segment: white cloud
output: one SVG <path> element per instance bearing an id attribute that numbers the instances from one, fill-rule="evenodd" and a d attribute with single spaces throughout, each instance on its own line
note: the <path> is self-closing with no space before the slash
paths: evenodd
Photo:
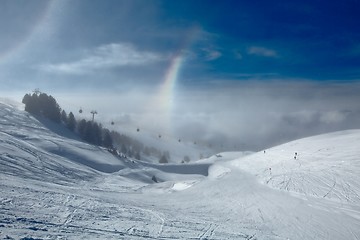
<path id="1" fill-rule="evenodd" d="M 160 61 L 164 58 L 158 54 L 152 52 L 142 51 L 137 50 L 134 46 L 130 44 L 120 43 L 113 43 L 111 44 L 103 45 L 96 48 L 87 51 L 85 56 L 79 60 L 68 62 L 51 64 L 44 64 L 39 67 L 40 70 L 53 73 L 76 74 L 80 75 L 90 73 L 96 70 L 106 69 L 110 68 L 128 66 L 145 65 Z"/>
<path id="2" fill-rule="evenodd" d="M 174 104 L 170 107 L 157 110 L 153 107 L 159 98 L 157 87 L 137 85 L 129 89 L 125 89 L 120 93 L 110 88 L 108 93 L 99 94 L 89 93 L 86 97 L 78 92 L 74 92 L 72 96 L 57 97 L 61 106 L 68 111 L 76 112 L 81 105 L 86 116 L 90 117 L 89 110 L 96 109 L 99 113 L 97 118 L 106 124 L 115 121 L 120 128 L 128 128 L 133 131 L 138 127 L 154 134 L 171 135 L 184 141 L 210 142 L 216 147 L 223 145 L 228 149 L 238 145 L 242 150 L 256 150 L 290 140 L 326 132 L 360 127 L 360 113 L 359 100 L 360 83 L 322 83 L 289 81 L 279 82 L 274 81 L 228 82 L 224 80 L 222 85 L 207 83 L 207 86 L 178 89 L 174 95 Z M 64 102 L 70 102 L 68 107 Z"/>
<path id="3" fill-rule="evenodd" d="M 212 61 L 217 59 L 221 57 L 222 55 L 220 51 L 208 48 L 204 48 L 203 50 L 205 53 L 205 59 L 208 61 Z"/>
<path id="4" fill-rule="evenodd" d="M 339 123 L 343 122 L 346 118 L 347 116 L 346 112 L 338 111 L 330 111 L 323 113 L 320 118 L 320 121 L 327 124 L 332 124 Z"/>
<path id="5" fill-rule="evenodd" d="M 278 57 L 278 55 L 276 51 L 274 50 L 263 47 L 256 46 L 252 46 L 247 49 L 247 53 L 250 55 L 253 55 L 265 57 Z"/>

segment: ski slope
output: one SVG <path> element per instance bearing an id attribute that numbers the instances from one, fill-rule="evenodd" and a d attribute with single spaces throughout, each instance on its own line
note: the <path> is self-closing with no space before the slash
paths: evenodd
<path id="1" fill-rule="evenodd" d="M 22 105 L 8 100 L 0 99 L 0 239 L 7 239 L 360 239 L 360 152 L 359 148 L 360 130 L 351 130 L 332 133 L 301 139 L 256 153 L 244 152 L 221 153 L 195 163 L 178 165 L 174 164 L 162 165 L 115 157 L 106 150 L 82 142 L 64 128 L 33 117 L 22 110 Z M 155 175 L 157 183 L 152 180 Z"/>

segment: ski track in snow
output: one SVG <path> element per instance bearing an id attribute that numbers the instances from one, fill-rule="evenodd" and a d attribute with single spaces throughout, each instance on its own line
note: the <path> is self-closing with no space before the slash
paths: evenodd
<path id="1" fill-rule="evenodd" d="M 360 151 L 357 145 L 360 141 L 360 130 L 345 131 L 301 139 L 253 154 L 235 153 L 222 153 L 198 163 L 179 165 L 160 165 L 116 158 L 103 149 L 52 132 L 36 119 L 20 109 L 21 105 L 0 102 L 0 239 L 198 239 L 260 239 L 360 239 Z M 155 175 L 160 180 L 155 184 L 150 178 Z M 56 132 L 65 131 L 59 125 Z M 293 158 L 295 151 L 298 158 Z"/>

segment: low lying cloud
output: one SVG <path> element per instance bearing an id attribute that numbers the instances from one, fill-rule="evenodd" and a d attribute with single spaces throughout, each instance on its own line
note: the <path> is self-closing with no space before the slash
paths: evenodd
<path id="1" fill-rule="evenodd" d="M 188 139 L 200 139 L 211 143 L 219 148 L 248 150 L 261 149 L 299 138 L 333 131 L 356 128 L 360 128 L 360 107 L 358 103 L 360 99 L 358 92 L 360 88 L 360 84 L 352 83 L 326 83 L 296 82 L 248 82 L 219 86 L 213 89 L 201 90 L 184 92 L 182 97 L 178 101 L 182 103 L 178 105 L 173 126 L 177 126 L 176 133 Z"/>
<path id="2" fill-rule="evenodd" d="M 190 87 L 177 90 L 173 97 L 174 102 L 171 108 L 155 111 L 150 103 L 157 98 L 158 91 L 146 87 L 138 86 L 130 91 L 125 91 L 121 94 L 115 93 L 103 94 L 102 96 L 92 95 L 81 100 L 73 100 L 67 96 L 66 101 L 76 102 L 89 109 L 95 109 L 99 112 L 98 119 L 106 123 L 114 120 L 119 131 L 129 129 L 133 131 L 138 127 L 145 131 L 154 135 L 172 136 L 174 139 L 181 138 L 183 142 L 193 142 L 210 144 L 219 151 L 232 150 L 258 150 L 303 137 L 340 130 L 360 128 L 360 106 L 359 83 L 321 83 L 288 81 L 284 82 L 245 82 L 223 81 L 221 85 L 209 85 L 198 87 Z"/>
<path id="3" fill-rule="evenodd" d="M 104 45 L 98 47 L 94 49 L 87 50 L 85 56 L 78 60 L 60 63 L 43 64 L 38 68 L 43 71 L 52 73 L 69 74 L 81 75 L 91 73 L 97 70 L 119 67 L 145 65 L 160 61 L 164 58 L 158 54 L 152 52 L 142 51 L 137 50 L 133 45 L 124 43 L 114 43 L 110 44 Z"/>

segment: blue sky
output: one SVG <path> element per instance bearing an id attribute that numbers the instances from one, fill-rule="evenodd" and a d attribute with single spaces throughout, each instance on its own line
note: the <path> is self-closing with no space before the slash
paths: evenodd
<path id="1" fill-rule="evenodd" d="M 179 77 L 179 82 L 215 80 L 219 79 L 236 80 L 302 79 L 322 81 L 331 80 L 360 80 L 360 30 L 359 1 L 352 0 L 342 1 L 293 1 L 285 3 L 281 1 L 100 1 L 17 1 L 2 1 L 1 27 L 6 34 L 2 34 L 0 51 L 2 72 L 21 81 L 26 78 L 31 81 L 44 81 L 49 77 L 65 83 L 70 79 L 86 79 L 96 86 L 99 78 L 112 84 L 120 84 L 124 81 L 158 81 L 162 76 L 172 57 L 180 51 L 186 52 L 187 56 L 185 65 Z M 126 63 L 116 59 L 138 54 L 138 58 Z M 18 69 L 14 75 L 12 66 Z M 30 42 L 23 43 L 26 39 L 30 37 Z M 99 65 L 94 74 L 94 65 Z"/>
<path id="2" fill-rule="evenodd" d="M 178 100 L 175 105 L 179 123 L 174 123 L 179 132 L 184 132 L 183 126 L 198 126 L 201 119 L 210 123 L 202 132 L 203 138 L 221 134 L 232 139 L 246 131 L 244 112 L 252 118 L 258 118 L 258 110 L 269 114 L 275 112 L 281 116 L 270 129 L 265 128 L 254 141 L 261 137 L 270 139 L 286 121 L 293 134 L 280 133 L 285 139 L 320 132 L 354 127 L 359 109 L 357 105 L 360 75 L 360 2 L 356 0 L 334 1 L 218 1 L 191 0 L 171 1 L 110 0 L 106 1 L 95 0 L 51 1 L 1 0 L 0 5 L 0 82 L 3 94 L 18 96 L 37 87 L 63 99 L 68 108 L 89 103 L 93 105 L 107 103 L 109 109 L 119 108 L 120 115 L 140 119 L 146 122 L 157 117 L 145 115 L 143 107 L 153 96 L 164 81 L 164 77 L 173 59 L 181 53 L 183 60 L 177 75 L 175 94 Z M 326 125 L 303 134 L 293 129 L 308 129 L 307 124 L 323 121 Z M 289 120 L 298 114 L 304 119 L 311 118 L 308 122 Z M 324 116 L 337 116 L 338 122 L 327 121 Z M 230 118 L 240 119 L 241 127 L 234 121 L 226 122 Z M 235 127 L 239 129 L 234 136 L 229 136 Z M 248 109 L 240 102 L 250 104 L 252 110 Z M 180 121 L 180 116 L 187 116 L 187 120 Z M 328 98 L 339 99 L 335 103 Z M 229 125 L 229 129 L 224 129 L 223 125 Z M 308 102 L 309 96 L 314 102 Z M 258 125 L 267 125 L 260 121 Z M 252 129 L 259 129 L 257 124 Z M 283 137 L 276 137 L 280 142 Z M 125 101 L 127 105 L 118 104 Z M 269 102 L 275 103 L 268 107 Z"/>

